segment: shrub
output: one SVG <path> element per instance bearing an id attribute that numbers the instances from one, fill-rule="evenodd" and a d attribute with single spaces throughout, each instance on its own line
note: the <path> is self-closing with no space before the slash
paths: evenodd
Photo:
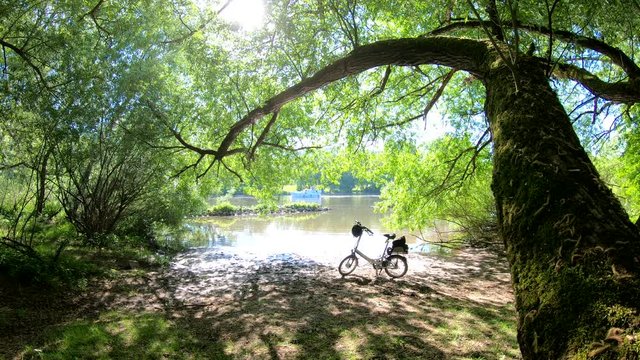
<path id="1" fill-rule="evenodd" d="M 236 214 L 241 211 L 240 207 L 235 206 L 228 202 L 224 202 L 211 207 L 207 212 L 207 214 L 211 216 L 231 216 Z"/>
<path id="2" fill-rule="evenodd" d="M 317 211 L 321 209 L 321 208 L 320 204 L 315 203 L 297 202 L 295 203 L 291 203 L 284 207 L 287 209 L 289 209 L 297 211 Z"/>

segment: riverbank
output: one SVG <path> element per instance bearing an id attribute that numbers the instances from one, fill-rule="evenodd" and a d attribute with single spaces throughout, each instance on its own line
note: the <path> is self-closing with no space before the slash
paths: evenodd
<path id="1" fill-rule="evenodd" d="M 301 358 L 394 359 L 518 359 L 512 291 L 504 259 L 480 250 L 470 249 L 461 251 L 454 258 L 409 254 L 409 275 L 393 281 L 384 276 L 377 277 L 369 266 L 360 266 L 352 276 L 341 278 L 333 264 L 322 263 L 290 254 L 281 254 L 264 257 L 223 249 L 192 250 L 178 256 L 170 267 L 162 269 L 114 269 L 110 277 L 92 281 L 83 292 L 76 294 L 36 294 L 23 289 L 10 295 L 14 302 L 0 301 L 1 358 L 88 358 L 138 358 L 297 359 Z"/>

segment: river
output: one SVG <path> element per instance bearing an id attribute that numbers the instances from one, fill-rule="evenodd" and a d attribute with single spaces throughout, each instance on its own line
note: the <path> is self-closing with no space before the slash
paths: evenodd
<path id="1" fill-rule="evenodd" d="M 189 222 L 185 225 L 188 230 L 186 238 L 190 246 L 196 248 L 217 248 L 250 253 L 258 257 L 267 257 L 280 254 L 293 254 L 321 262 L 335 262 L 347 255 L 356 242 L 350 231 L 356 219 L 375 232 L 373 236 L 363 235 L 359 249 L 369 256 L 379 256 L 384 247 L 383 233 L 395 232 L 399 235 L 406 235 L 411 251 L 425 252 L 431 250 L 430 246 L 409 233 L 393 229 L 384 229 L 381 223 L 383 215 L 376 212 L 374 207 L 379 198 L 375 196 L 322 196 L 321 205 L 330 209 L 324 212 L 271 216 L 244 216 L 204 218 Z M 233 198 L 232 202 L 237 205 L 250 205 L 256 202 L 250 198 Z"/>

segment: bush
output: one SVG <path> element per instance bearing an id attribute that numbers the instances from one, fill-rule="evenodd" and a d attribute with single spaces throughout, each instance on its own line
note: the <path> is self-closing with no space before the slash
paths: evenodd
<path id="1" fill-rule="evenodd" d="M 250 209 L 248 210 L 255 213 L 264 214 L 268 214 L 273 213 L 278 211 L 278 206 L 274 204 L 270 203 L 262 203 L 264 204 L 260 204 L 256 205 Z"/>
<path id="2" fill-rule="evenodd" d="M 82 288 L 86 285 L 88 277 L 101 273 L 100 268 L 94 263 L 83 258 L 64 253 L 54 263 L 50 257 L 40 259 L 28 256 L 24 254 L 5 247 L 0 247 L 0 272 L 6 273 L 9 277 L 22 284 L 28 285 L 31 284 L 43 286 L 59 287 Z M 53 253 L 56 250 L 49 247 L 48 251 L 41 251 Z"/>
<path id="3" fill-rule="evenodd" d="M 219 204 L 215 205 L 207 210 L 207 215 L 212 216 L 230 216 L 238 214 L 242 210 L 239 206 L 235 206 L 228 202 L 224 202 Z"/>
<path id="4" fill-rule="evenodd" d="M 252 207 L 243 207 L 235 206 L 227 202 L 223 202 L 210 208 L 205 215 L 210 216 L 222 216 L 249 215 L 260 214 L 265 215 L 279 213 L 285 213 L 306 212 L 319 211 L 323 210 L 319 204 L 301 202 L 288 204 L 283 206 L 278 206 L 274 204 L 268 203 L 259 204 Z"/>
<path id="5" fill-rule="evenodd" d="M 299 211 L 303 212 L 308 211 L 317 211 L 321 210 L 321 208 L 320 204 L 315 203 L 299 202 L 295 202 L 297 203 L 292 203 L 285 206 L 285 209 L 290 209 L 295 211 Z"/>

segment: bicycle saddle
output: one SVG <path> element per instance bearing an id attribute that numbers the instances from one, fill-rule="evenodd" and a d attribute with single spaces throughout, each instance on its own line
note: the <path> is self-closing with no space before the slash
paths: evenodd
<path id="1" fill-rule="evenodd" d="M 390 240 L 395 238 L 396 236 L 396 234 L 394 233 L 392 234 L 383 234 L 386 238 Z"/>

